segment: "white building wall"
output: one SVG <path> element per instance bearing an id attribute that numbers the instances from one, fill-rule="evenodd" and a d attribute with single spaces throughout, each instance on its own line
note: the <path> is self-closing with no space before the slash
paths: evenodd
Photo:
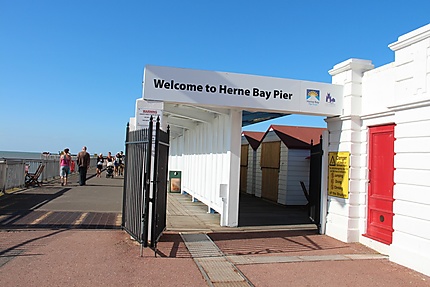
<path id="1" fill-rule="evenodd" d="M 398 41 L 389 47 L 395 52 L 395 61 L 371 71 L 362 70 L 362 77 L 356 83 L 355 93 L 353 83 L 349 89 L 348 81 L 344 81 L 346 98 L 348 94 L 357 95 L 353 106 L 345 106 L 345 114 L 339 118 L 328 119 L 329 139 L 328 151 L 351 151 L 350 186 L 350 196 L 347 200 L 328 197 L 326 233 L 343 241 L 357 241 L 388 255 L 391 260 L 430 276 L 430 167 L 429 163 L 430 157 L 430 24 L 400 37 Z M 367 213 L 368 164 L 368 127 L 381 125 L 396 123 L 394 132 L 395 140 L 393 206 L 393 239 L 390 246 L 362 236 L 366 233 Z M 349 67 L 337 65 L 331 72 L 333 76 L 333 83 L 339 83 L 348 78 L 348 74 L 354 77 L 354 71 L 357 67 L 350 61 Z M 360 109 L 354 112 L 354 105 Z M 360 82 L 362 89 L 360 93 Z"/>
<path id="2" fill-rule="evenodd" d="M 390 248 L 390 258 L 394 261 L 424 273 L 430 276 L 430 167 L 428 159 L 430 159 L 430 129 L 424 127 L 430 127 L 430 106 L 405 110 L 396 112 L 395 143 L 394 201 L 393 206 L 394 218 L 393 227 L 394 231 L 393 236 L 393 242 Z"/>
<path id="3" fill-rule="evenodd" d="M 430 165 L 424 161 L 430 157 L 430 28 L 430 24 L 400 37 L 398 41 L 389 47 L 395 52 L 395 74 L 394 78 L 395 96 L 395 101 L 389 108 L 395 112 L 396 123 L 395 132 L 395 146 L 394 198 L 393 211 L 395 215 L 393 225 L 394 230 L 393 237 L 393 242 L 390 248 L 390 259 L 394 261 L 424 273 L 430 276 Z"/>

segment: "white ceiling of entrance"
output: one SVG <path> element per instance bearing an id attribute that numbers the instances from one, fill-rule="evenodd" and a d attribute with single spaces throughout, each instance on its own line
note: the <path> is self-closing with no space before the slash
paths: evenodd
<path id="1" fill-rule="evenodd" d="M 209 123 L 213 121 L 213 119 L 220 115 L 229 115 L 229 109 L 215 107 L 201 106 L 181 104 L 165 103 L 164 107 L 163 116 L 170 128 L 171 137 L 175 138 L 181 135 L 187 130 L 192 129 L 202 123 Z M 284 116 L 287 114 L 249 111 L 242 111 L 242 126 L 248 125 L 268 120 L 278 117 Z"/>

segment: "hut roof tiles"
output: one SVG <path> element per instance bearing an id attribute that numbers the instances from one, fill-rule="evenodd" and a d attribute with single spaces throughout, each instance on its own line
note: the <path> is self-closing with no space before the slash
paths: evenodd
<path id="1" fill-rule="evenodd" d="M 243 131 L 242 133 L 245 137 L 253 149 L 256 150 L 258 147 L 261 141 L 265 135 L 265 132 L 259 132 L 247 131 Z"/>
<path id="2" fill-rule="evenodd" d="M 320 138 L 325 128 L 303 127 L 295 126 L 271 125 L 266 132 L 253 132 L 247 131 L 242 133 L 246 138 L 253 149 L 256 150 L 260 144 L 264 139 L 269 132 L 273 131 L 288 148 L 297 149 L 310 149 L 311 143 L 316 144 L 320 143 Z"/>

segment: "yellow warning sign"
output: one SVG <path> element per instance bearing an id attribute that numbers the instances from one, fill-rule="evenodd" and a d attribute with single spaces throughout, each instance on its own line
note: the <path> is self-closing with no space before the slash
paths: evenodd
<path id="1" fill-rule="evenodd" d="M 328 191 L 328 195 L 343 198 L 348 198 L 349 194 L 349 178 L 350 156 L 350 152 L 329 152 L 329 156 L 328 160 L 329 164 L 329 176 Z"/>

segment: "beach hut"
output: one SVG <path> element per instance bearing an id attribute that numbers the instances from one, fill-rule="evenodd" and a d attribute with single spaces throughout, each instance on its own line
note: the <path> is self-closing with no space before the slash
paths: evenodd
<path id="1" fill-rule="evenodd" d="M 271 125 L 265 133 L 251 132 L 243 132 L 241 166 L 241 192 L 245 192 L 283 205 L 306 205 L 308 201 L 300 182 L 304 182 L 304 187 L 309 187 L 310 165 L 310 151 L 311 145 L 319 143 L 321 135 L 325 129 L 321 128 L 275 125 Z"/>
<path id="2" fill-rule="evenodd" d="M 240 192 L 255 195 L 256 171 L 257 150 L 266 132 L 243 131 L 242 134 L 241 157 L 240 160 Z"/>

